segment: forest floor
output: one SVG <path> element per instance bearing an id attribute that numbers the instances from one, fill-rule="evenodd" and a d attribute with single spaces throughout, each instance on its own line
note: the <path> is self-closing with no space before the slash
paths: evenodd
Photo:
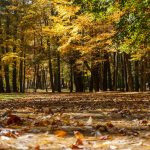
<path id="1" fill-rule="evenodd" d="M 70 94 L 66 93 L 62 94 L 30 93 L 24 94 L 0 94 L 0 150 L 12 150 L 16 149 L 21 150 L 58 150 L 72 150 L 76 149 L 93 150 L 150 150 L 150 93 L 123 93 L 107 92 L 105 93 L 76 93 Z"/>

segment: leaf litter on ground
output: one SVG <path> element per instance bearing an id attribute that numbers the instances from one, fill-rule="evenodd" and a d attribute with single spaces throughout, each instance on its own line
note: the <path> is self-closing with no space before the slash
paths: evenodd
<path id="1" fill-rule="evenodd" d="M 49 95 L 44 94 L 44 97 L 41 93 L 41 96 L 31 95 L 30 99 L 15 100 L 19 102 L 15 106 L 13 101 L 1 101 L 0 104 L 1 109 L 0 114 L 1 114 L 0 121 L 0 148 L 5 149 L 31 149 L 35 150 L 44 149 L 62 149 L 66 150 L 79 149 L 91 150 L 96 149 L 109 150 L 117 149 L 128 150 L 126 149 L 137 150 L 146 150 L 150 149 L 150 114 L 149 103 L 150 95 L 128 94 L 91 94 L 59 94 Z"/>

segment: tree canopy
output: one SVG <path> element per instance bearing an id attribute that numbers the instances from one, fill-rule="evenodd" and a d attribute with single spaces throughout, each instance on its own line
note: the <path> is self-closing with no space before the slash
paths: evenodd
<path id="1" fill-rule="evenodd" d="M 70 89 L 70 93 L 75 89 L 77 92 L 107 90 L 119 90 L 133 91 L 146 90 L 146 83 L 150 81 L 149 75 L 150 75 L 149 67 L 150 33 L 149 4 L 147 0 L 140 1 L 136 0 L 116 0 L 118 1 L 110 0 L 18 0 L 1 0 L 0 3 L 0 86 L 1 84 L 0 92 L 20 92 L 24 92 L 30 89 L 34 89 L 35 92 L 38 89 L 43 89 L 61 92 L 61 89 Z"/>

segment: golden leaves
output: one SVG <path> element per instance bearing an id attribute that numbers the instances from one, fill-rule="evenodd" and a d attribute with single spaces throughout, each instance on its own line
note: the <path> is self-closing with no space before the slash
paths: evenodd
<path id="1" fill-rule="evenodd" d="M 61 18 L 64 20 L 70 19 L 70 17 L 74 16 L 76 12 L 77 13 L 80 9 L 81 8 L 77 6 L 69 5 L 67 2 L 65 5 L 62 3 L 58 3 L 60 4 L 55 5 L 56 9 L 58 12 Z"/>
<path id="2" fill-rule="evenodd" d="M 2 58 L 2 62 L 7 64 L 8 63 L 12 62 L 14 59 L 19 59 L 20 58 L 17 53 L 9 52 L 10 53 L 6 53 Z"/>
<path id="3" fill-rule="evenodd" d="M 62 130 L 57 130 L 57 132 L 56 130 L 54 134 L 58 137 L 65 137 L 67 134 L 68 133 Z"/>

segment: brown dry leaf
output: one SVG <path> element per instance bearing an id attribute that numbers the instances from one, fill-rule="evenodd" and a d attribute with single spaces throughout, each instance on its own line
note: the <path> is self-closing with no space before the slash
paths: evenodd
<path id="1" fill-rule="evenodd" d="M 81 149 L 83 148 L 80 148 L 76 145 L 73 144 L 71 147 L 71 149 L 76 149 L 74 150 Z"/>
<path id="2" fill-rule="evenodd" d="M 22 122 L 21 118 L 15 115 L 9 115 L 9 117 L 7 121 L 7 125 L 13 124 L 17 124 L 18 125 L 22 124 Z"/>
<path id="3" fill-rule="evenodd" d="M 78 131 L 74 131 L 74 134 L 77 139 L 84 139 L 84 138 L 83 134 Z"/>
<path id="4" fill-rule="evenodd" d="M 142 119 L 141 124 L 146 125 L 148 124 L 148 121 L 147 120 L 143 120 Z"/>
<path id="5" fill-rule="evenodd" d="M 81 139 L 77 139 L 76 143 L 75 144 L 76 146 L 83 145 L 83 141 Z"/>
<path id="6" fill-rule="evenodd" d="M 110 122 L 109 122 L 105 124 L 108 126 L 106 127 L 112 128 L 115 126 Z"/>
<path id="7" fill-rule="evenodd" d="M 36 145 L 34 149 L 35 150 L 40 150 L 40 146 L 38 145 Z"/>
<path id="8" fill-rule="evenodd" d="M 6 133 L 3 135 L 9 137 L 13 138 L 17 138 L 18 136 L 10 132 Z"/>
<path id="9" fill-rule="evenodd" d="M 57 132 L 56 130 L 54 134 L 58 137 L 65 137 L 67 134 L 68 133 L 62 130 L 57 130 Z"/>

